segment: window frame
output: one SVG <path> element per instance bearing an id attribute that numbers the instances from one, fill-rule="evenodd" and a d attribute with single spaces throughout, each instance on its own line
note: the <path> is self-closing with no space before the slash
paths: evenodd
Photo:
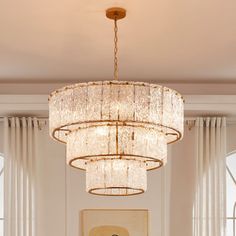
<path id="1" fill-rule="evenodd" d="M 5 158 L 3 154 L 4 153 L 0 153 L 0 158 L 2 158 L 3 160 L 3 166 L 1 170 L 0 171 L 0 178 L 3 177 L 3 194 L 2 192 L 3 196 L 2 198 L 3 200 L 3 205 L 4 207 L 4 158 Z M 3 214 L 2 218 L 1 216 L 0 218 L 0 222 L 2 222 L 3 224 L 4 225 L 4 213 Z M 4 226 L 2 227 L 3 231 L 4 233 Z M 4 209 L 2 210 L 4 211 Z"/>
<path id="2" fill-rule="evenodd" d="M 233 213 L 232 217 L 227 215 L 226 216 L 226 221 L 231 220 L 232 220 L 233 228 L 233 236 L 236 236 L 236 199 L 233 205 Z M 228 173 L 236 188 L 236 175 L 235 178 L 229 167 L 227 163 L 227 159 L 226 162 L 226 174 Z M 235 150 L 231 152 L 226 155 L 226 159 L 231 156 L 236 154 L 236 150 Z M 226 201 L 228 201 L 227 196 L 226 197 Z M 226 187 L 227 189 L 227 186 Z"/>

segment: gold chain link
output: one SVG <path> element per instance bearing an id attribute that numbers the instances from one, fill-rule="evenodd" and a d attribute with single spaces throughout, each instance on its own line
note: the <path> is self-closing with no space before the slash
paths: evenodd
<path id="1" fill-rule="evenodd" d="M 117 19 L 115 19 L 114 22 L 114 79 L 117 80 L 118 80 L 118 56 L 117 58 L 118 50 L 118 34 Z"/>

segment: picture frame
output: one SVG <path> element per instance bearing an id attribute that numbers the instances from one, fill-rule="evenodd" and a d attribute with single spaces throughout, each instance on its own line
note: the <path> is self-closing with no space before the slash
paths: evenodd
<path id="1" fill-rule="evenodd" d="M 81 211 L 81 235 L 84 236 L 126 236 L 148 236 L 148 231 L 149 225 L 148 227 L 149 215 L 147 209 L 85 209 Z"/>

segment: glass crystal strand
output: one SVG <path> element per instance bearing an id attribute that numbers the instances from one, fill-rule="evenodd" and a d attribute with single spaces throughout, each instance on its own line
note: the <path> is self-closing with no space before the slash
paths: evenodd
<path id="1" fill-rule="evenodd" d="M 132 160 L 125 160 L 117 159 L 115 160 L 106 160 L 94 161 L 88 162 L 88 165 L 86 173 L 86 189 L 88 192 L 93 191 L 93 193 L 98 194 L 118 195 L 120 193 L 121 195 L 132 194 L 136 194 L 142 191 L 146 191 L 147 186 L 146 179 L 146 174 L 145 163 L 143 162 Z M 103 178 L 105 172 L 108 178 L 104 179 Z M 127 170 L 129 174 L 127 176 Z M 119 191 L 116 190 L 119 189 Z"/>
<path id="2" fill-rule="evenodd" d="M 141 160 L 145 161 L 145 158 L 149 160 L 148 164 L 147 169 L 151 169 L 159 166 L 159 162 L 154 162 L 156 159 L 161 161 L 167 158 L 167 144 L 166 137 L 164 134 L 154 130 L 137 127 L 129 127 L 127 126 L 119 127 L 119 133 L 120 137 L 119 148 L 120 151 L 117 155 L 116 150 L 115 140 L 116 136 L 116 125 L 110 127 L 106 126 L 102 126 L 79 129 L 68 134 L 67 137 L 67 162 L 74 166 L 79 168 L 86 169 L 85 164 L 88 158 L 85 157 L 89 157 L 95 159 L 108 158 L 112 156 L 114 158 L 120 158 L 120 155 L 127 159 L 134 159 Z M 109 153 L 108 150 L 108 145 L 110 142 L 113 152 Z M 72 159 L 74 161 L 71 163 Z"/>

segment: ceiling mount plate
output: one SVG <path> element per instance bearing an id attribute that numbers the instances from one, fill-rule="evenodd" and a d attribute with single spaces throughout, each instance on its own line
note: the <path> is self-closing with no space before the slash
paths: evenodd
<path id="1" fill-rule="evenodd" d="M 124 8 L 114 7 L 112 8 L 110 8 L 106 10 L 106 14 L 107 18 L 114 20 L 118 20 L 124 18 L 126 15 L 126 10 Z"/>

